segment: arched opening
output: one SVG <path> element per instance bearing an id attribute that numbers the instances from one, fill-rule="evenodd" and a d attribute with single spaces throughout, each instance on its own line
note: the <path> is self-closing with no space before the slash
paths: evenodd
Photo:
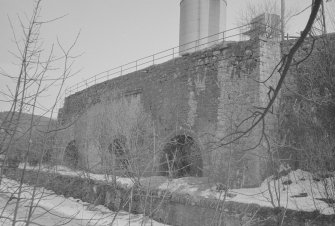
<path id="1" fill-rule="evenodd" d="M 166 176 L 177 178 L 190 176 L 194 176 L 198 177 L 202 176 L 202 161 L 200 149 L 196 144 L 192 137 L 184 135 L 178 135 L 170 140 L 170 142 L 165 145 L 162 155 L 161 160 L 160 169 L 161 175 Z"/>
<path id="2" fill-rule="evenodd" d="M 128 152 L 126 148 L 126 139 L 124 136 L 120 136 L 119 138 L 114 139 L 112 143 L 108 147 L 110 154 L 115 156 L 115 165 L 117 170 L 128 170 L 129 163 L 128 156 Z"/>
<path id="3" fill-rule="evenodd" d="M 79 159 L 79 153 L 77 145 L 75 140 L 71 140 L 67 145 L 65 149 L 64 156 L 63 160 L 64 160 L 65 165 L 75 168 L 77 167 Z"/>

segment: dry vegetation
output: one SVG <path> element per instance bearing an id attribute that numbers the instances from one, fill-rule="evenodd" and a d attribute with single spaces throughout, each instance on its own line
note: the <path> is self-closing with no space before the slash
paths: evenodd
<path id="1" fill-rule="evenodd" d="M 296 67 L 299 88 L 290 96 L 292 105 L 284 106 L 278 116 L 281 126 L 281 136 L 275 150 L 269 150 L 269 157 L 275 180 L 268 180 L 269 203 L 274 207 L 283 207 L 276 222 L 279 226 L 283 224 L 287 208 L 281 205 L 281 179 L 290 174 L 290 166 L 281 171 L 279 167 L 289 163 L 292 168 L 301 168 L 311 172 L 317 180 L 324 182 L 320 189 L 329 205 L 333 205 L 335 201 L 334 176 L 335 164 L 334 143 L 335 85 L 334 75 L 335 56 L 334 42 L 323 37 L 318 40 L 322 45 L 313 55 L 310 68 L 306 69 L 300 67 L 310 56 L 307 51 L 306 57 L 299 59 L 295 58 L 296 53 L 308 35 L 312 40 L 316 39 L 311 31 L 322 1 L 314 0 L 311 15 L 304 31 L 276 68 L 281 73 L 277 86 L 272 88 L 273 92 L 266 107 L 253 112 L 252 124 L 244 131 L 237 133 L 232 132 L 229 136 L 220 140 L 216 145 L 233 147 L 235 143 L 263 124 L 263 139 L 268 142 L 265 119 L 275 101 L 279 97 L 286 77 L 292 67 Z M 81 169 L 86 180 L 71 181 L 71 185 L 80 188 L 80 197 L 85 197 L 91 187 L 89 173 L 98 166 L 101 174 L 105 175 L 107 184 L 114 185 L 113 193 L 107 193 L 121 202 L 112 208 L 115 212 L 112 224 L 123 208 L 132 211 L 135 192 L 141 191 L 145 207 L 155 197 L 149 189 L 141 184 L 141 179 L 158 171 L 170 179 L 189 176 L 201 176 L 201 164 L 197 152 L 193 150 L 195 141 L 186 134 L 169 140 L 165 137 L 159 137 L 150 115 L 146 114 L 136 99 L 119 98 L 119 93 L 115 91 L 115 98 L 105 99 L 100 103 L 103 107 L 98 111 L 91 110 L 85 113 L 96 120 L 87 125 L 93 133 L 86 135 L 86 140 L 81 140 L 80 144 L 95 143 L 94 148 L 98 149 L 99 156 L 95 156 L 96 164 L 83 167 L 82 163 L 91 157 L 88 153 L 84 158 L 79 155 L 79 141 L 73 140 L 65 147 L 61 147 L 64 157 L 61 163 L 75 170 Z M 41 59 L 40 52 L 45 50 L 38 45 L 41 26 L 46 24 L 40 21 L 39 14 L 41 1 L 39 0 L 27 25 L 22 25 L 25 31 L 22 46 L 17 39 L 20 72 L 17 76 L 2 74 L 12 78 L 17 86 L 10 97 L 11 107 L 10 111 L 1 113 L 0 149 L 5 161 L 23 162 L 22 168 L 16 176 L 18 183 L 17 189 L 8 195 L 12 200 L 15 196 L 14 203 L 2 206 L 1 218 L 8 218 L 14 226 L 16 222 L 21 221 L 27 225 L 34 225 L 34 215 L 36 200 L 46 198 L 36 186 L 31 186 L 28 196 L 24 195 L 27 189 L 24 185 L 26 168 L 30 165 L 37 165 L 34 185 L 39 185 L 48 180 L 40 178 L 41 164 L 48 163 L 55 166 L 58 162 L 51 158 L 57 154 L 51 152 L 60 150 L 53 147 L 55 134 L 61 130 L 52 118 L 35 116 L 37 101 L 48 88 L 57 82 L 61 86 L 52 108 L 48 110 L 52 115 L 66 79 L 71 76 L 72 52 L 77 40 L 66 50 L 58 41 L 58 46 L 64 54 L 56 59 L 51 50 L 46 59 Z M 226 199 L 231 195 L 230 166 L 228 163 L 227 183 L 215 185 L 220 196 L 216 198 L 224 201 L 216 205 L 215 211 L 220 220 Z M 135 185 L 126 191 L 127 197 L 120 198 L 117 182 L 118 176 L 128 177 Z M 47 76 L 53 62 L 62 60 L 65 66 L 57 78 L 51 79 Z M 255 215 L 246 217 L 246 211 L 239 216 L 244 225 L 252 225 Z M 23 220 L 17 218 L 22 205 L 23 200 L 28 215 Z M 98 196 L 93 201 L 98 205 L 108 198 Z M 9 216 L 3 214 L 8 206 L 12 212 Z M 143 213 L 151 217 L 156 210 L 145 213 L 146 207 Z M 155 207 L 163 205 L 165 197 L 163 197 Z M 5 168 L 7 164 L 2 164 L 1 178 Z M 66 190 L 63 186 L 58 190 Z M 29 114 L 23 113 L 28 109 Z M 69 221 L 75 218 L 68 217 Z M 0 185 L 4 181 L 0 179 Z"/>

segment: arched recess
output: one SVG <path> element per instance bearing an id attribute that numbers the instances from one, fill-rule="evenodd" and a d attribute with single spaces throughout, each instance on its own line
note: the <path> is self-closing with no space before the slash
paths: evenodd
<path id="1" fill-rule="evenodd" d="M 168 143 L 164 146 L 160 162 L 160 174 L 164 176 L 168 176 L 176 178 L 192 176 L 195 177 L 202 177 L 202 172 L 203 164 L 200 147 L 191 136 L 183 134 L 184 135 L 177 135 L 170 139 Z"/>
<path id="2" fill-rule="evenodd" d="M 71 140 L 67 145 L 65 149 L 63 160 L 64 160 L 65 165 L 75 168 L 77 167 L 79 159 L 79 153 L 76 141 L 75 140 Z"/>
<path id="3" fill-rule="evenodd" d="M 124 136 L 120 136 L 116 138 L 115 138 L 109 146 L 108 149 L 111 155 L 115 156 L 115 165 L 116 169 L 121 170 L 127 170 L 129 165 L 128 155 L 128 151 L 126 147 L 126 137 Z"/>

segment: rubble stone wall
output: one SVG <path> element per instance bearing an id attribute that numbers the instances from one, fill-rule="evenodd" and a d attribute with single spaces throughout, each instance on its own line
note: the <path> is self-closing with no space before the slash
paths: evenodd
<path id="1" fill-rule="evenodd" d="M 270 74 L 280 59 L 279 43 L 269 40 L 256 39 L 242 42 L 222 43 L 211 48 L 184 56 L 97 84 L 67 97 L 58 117 L 59 124 L 67 128 L 59 132 L 58 141 L 58 146 L 65 148 L 68 142 L 76 140 L 80 154 L 80 163 L 82 167 L 88 167 L 94 171 L 101 171 L 102 162 L 107 158 L 108 141 L 119 135 L 121 131 L 129 135 L 134 123 L 145 120 L 146 131 L 151 131 L 157 143 L 154 153 L 157 157 L 143 153 L 143 159 L 153 166 L 152 174 L 159 174 L 158 169 L 159 162 L 162 157 L 161 148 L 175 136 L 185 134 L 193 139 L 201 152 L 203 176 L 207 176 L 215 181 L 227 182 L 228 172 L 232 174 L 231 178 L 235 187 L 258 185 L 266 175 L 264 143 L 258 145 L 262 128 L 256 128 L 249 136 L 227 145 L 235 137 L 228 135 L 237 129 L 242 130 L 247 129 L 252 120 L 249 120 L 241 125 L 239 124 L 253 113 L 257 107 L 264 106 L 268 100 L 268 87 L 279 77 L 275 74 L 272 79 L 264 83 L 259 82 Z M 276 127 L 276 121 L 273 116 L 268 116 L 269 130 L 273 132 Z M 257 148 L 247 151 L 246 150 L 256 145 Z M 106 128 L 102 133 L 100 128 Z"/>

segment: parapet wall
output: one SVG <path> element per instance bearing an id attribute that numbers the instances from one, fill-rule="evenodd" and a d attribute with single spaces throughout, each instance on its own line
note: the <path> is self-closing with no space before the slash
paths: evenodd
<path id="1" fill-rule="evenodd" d="M 102 171 L 106 169 L 106 165 L 115 163 L 115 159 L 107 149 L 115 138 L 121 135 L 126 137 L 127 145 L 133 147 L 131 139 L 135 127 L 140 127 L 148 136 L 143 135 L 147 139 L 155 140 L 155 146 L 145 150 L 133 148 L 143 165 L 152 165 L 150 174 L 159 174 L 159 165 L 164 153 L 164 145 L 176 136 L 184 135 L 193 139 L 194 145 L 199 150 L 202 164 L 198 166 L 203 172 L 203 176 L 226 183 L 230 172 L 231 186 L 254 186 L 260 183 L 266 173 L 266 148 L 262 143 L 250 151 L 244 151 L 258 144 L 261 136 L 261 128 L 257 128 L 246 137 L 228 145 L 222 145 L 228 141 L 223 138 L 232 133 L 243 120 L 249 117 L 256 108 L 265 106 L 268 100 L 268 87 L 278 79 L 276 75 L 264 84 L 259 82 L 271 74 L 280 58 L 279 43 L 269 40 L 262 40 L 258 39 L 243 42 L 229 43 L 222 43 L 211 48 L 174 59 L 162 64 L 152 66 L 148 68 L 103 82 L 67 97 L 58 119 L 61 125 L 66 127 L 58 135 L 58 145 L 64 149 L 71 140 L 76 140 L 79 150 L 79 160 L 81 167 L 88 168 L 94 171 Z M 273 133 L 276 129 L 276 119 L 270 115 L 267 119 L 268 130 Z M 251 122 L 246 122 L 239 129 L 247 128 Z M 147 166 L 138 169 L 147 170 Z M 108 158 L 113 163 L 108 163 Z"/>

